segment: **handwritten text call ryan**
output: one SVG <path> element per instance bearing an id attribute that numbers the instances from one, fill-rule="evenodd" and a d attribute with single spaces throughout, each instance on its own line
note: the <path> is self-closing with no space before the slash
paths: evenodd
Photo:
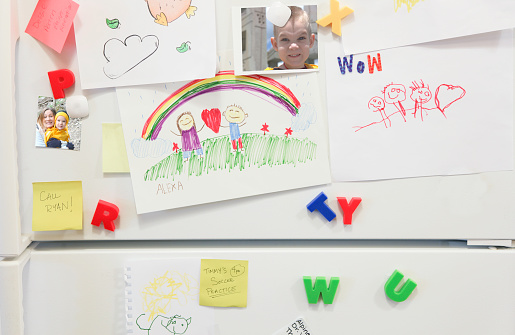
<path id="1" fill-rule="evenodd" d="M 73 196 L 65 197 L 60 194 L 56 192 L 51 192 L 41 191 L 39 195 L 39 201 L 44 203 L 44 207 L 47 213 L 68 211 L 71 212 L 73 211 Z"/>

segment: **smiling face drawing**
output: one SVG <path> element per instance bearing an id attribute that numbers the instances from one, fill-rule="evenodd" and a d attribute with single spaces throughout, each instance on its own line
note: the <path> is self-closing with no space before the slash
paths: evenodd
<path id="1" fill-rule="evenodd" d="M 182 132 L 182 131 L 186 131 L 190 129 L 195 126 L 194 120 L 192 115 L 188 112 L 185 112 L 178 117 L 177 122 L 178 129 Z"/>
<path id="2" fill-rule="evenodd" d="M 406 91 L 404 86 L 399 84 L 390 84 L 384 88 L 384 98 L 387 104 L 388 103 L 393 104 L 400 101 L 404 101 L 406 98 Z"/>
<path id="3" fill-rule="evenodd" d="M 432 94 L 428 86 L 422 81 L 419 85 L 417 82 L 413 82 L 413 86 L 409 86 L 412 91 L 410 98 L 414 101 L 422 104 L 427 102 L 431 99 L 432 95 Z"/>
<path id="4" fill-rule="evenodd" d="M 377 96 L 370 99 L 368 105 L 369 109 L 371 109 L 375 112 L 378 110 L 384 109 L 385 105 L 385 104 L 384 100 L 380 97 Z"/>
<path id="5" fill-rule="evenodd" d="M 432 95 L 429 89 L 424 87 L 416 89 L 412 92 L 411 96 L 410 96 L 413 101 L 417 101 L 421 103 L 425 103 L 429 101 L 431 99 Z"/>
<path id="6" fill-rule="evenodd" d="M 248 115 L 248 114 L 244 113 L 243 109 L 238 106 L 232 105 L 227 107 L 227 108 L 223 113 L 223 115 L 229 123 L 239 123 L 243 122 Z"/>

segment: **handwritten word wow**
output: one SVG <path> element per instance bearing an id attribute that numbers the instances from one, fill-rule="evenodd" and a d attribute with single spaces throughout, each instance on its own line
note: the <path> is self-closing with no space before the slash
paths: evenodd
<path id="1" fill-rule="evenodd" d="M 344 75 L 348 72 L 351 73 L 353 72 L 354 62 L 354 55 L 350 55 L 349 57 L 337 57 L 337 59 L 341 74 Z M 382 71 L 382 66 L 380 53 L 377 53 L 377 57 L 373 57 L 367 54 L 368 73 L 372 75 L 377 67 L 377 71 Z M 356 69 L 359 74 L 365 73 L 366 64 L 362 61 L 358 61 L 357 64 Z"/>

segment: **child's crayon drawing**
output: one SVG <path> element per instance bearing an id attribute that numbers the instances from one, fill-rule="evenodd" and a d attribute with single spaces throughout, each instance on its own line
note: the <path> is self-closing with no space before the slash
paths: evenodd
<path id="1" fill-rule="evenodd" d="M 442 116 L 446 119 L 446 109 L 447 109 L 465 96 L 466 90 L 460 86 L 456 85 L 442 84 L 437 87 L 433 94 L 428 84 L 421 80 L 419 81 L 413 81 L 409 87 L 410 91 L 410 97 L 412 101 L 412 107 L 406 109 L 402 103 L 406 100 L 406 93 L 405 86 L 401 84 L 389 84 L 385 86 L 383 92 L 384 98 L 377 96 L 372 97 L 368 102 L 368 108 L 373 112 L 378 114 L 375 121 L 363 126 L 353 126 L 356 132 L 374 125 L 378 125 L 382 124 L 386 128 L 392 127 L 392 124 L 400 124 L 417 119 L 421 121 L 438 111 L 438 115 Z M 387 103 L 395 106 L 395 110 L 389 109 Z M 434 102 L 431 101 L 434 95 Z M 406 102 L 405 106 L 410 106 Z"/>
<path id="2" fill-rule="evenodd" d="M 145 0 L 148 6 L 148 9 L 153 18 L 155 23 L 165 26 L 174 21 L 182 15 L 184 14 L 188 19 L 195 14 L 197 7 L 191 5 L 191 0 Z"/>
<path id="3" fill-rule="evenodd" d="M 153 319 L 160 313 L 169 313 L 171 309 L 173 300 L 180 305 L 184 305 L 195 302 L 193 301 L 198 295 L 199 285 L 196 279 L 186 273 L 182 273 L 175 271 L 167 271 L 161 276 L 155 278 L 140 292 L 143 299 L 143 311 L 148 314 L 147 322 Z"/>
<path id="4" fill-rule="evenodd" d="M 511 169 L 513 165 L 513 61 L 512 30 L 505 30 L 496 32 L 389 49 L 381 51 L 381 71 L 364 71 L 366 63 L 364 54 L 342 57 L 340 44 L 330 43 L 326 48 L 328 112 L 329 116 L 330 152 L 333 180 L 342 181 L 356 181 L 427 176 L 455 175 Z M 436 2 L 427 0 L 408 13 L 399 14 L 410 17 Z M 478 68 L 478 59 L 482 65 Z"/>
<path id="5" fill-rule="evenodd" d="M 190 335 L 206 335 L 213 334 L 214 318 L 213 310 L 199 305 L 200 273 L 200 259 L 193 258 L 173 259 L 154 259 L 142 258 L 127 262 L 125 270 L 126 291 L 127 333 L 138 335 L 162 335 L 166 334 L 177 335 L 181 334 Z"/>
<path id="6" fill-rule="evenodd" d="M 139 328 L 146 331 L 148 335 L 170 334 L 173 335 L 185 334 L 188 328 L 191 323 L 191 318 L 185 318 L 179 315 L 175 315 L 171 317 L 167 317 L 162 315 L 159 315 L 154 318 L 150 324 L 144 325 L 140 324 L 140 318 L 146 314 L 142 314 L 136 319 L 136 323 Z"/>
<path id="7" fill-rule="evenodd" d="M 317 122 L 317 115 L 320 110 L 315 76 L 305 75 L 284 76 L 271 78 L 259 75 L 236 76 L 232 71 L 223 71 L 210 78 L 195 80 L 186 84 L 165 85 L 148 91 L 128 89 L 118 89 L 118 95 L 125 124 L 131 124 L 125 133 L 130 158 L 137 167 L 131 170 L 134 184 L 146 189 L 145 193 L 157 199 L 179 198 L 164 206 L 176 206 L 180 203 L 197 203 L 198 199 L 185 199 L 186 194 L 196 194 L 215 181 L 232 185 L 234 180 L 240 180 L 237 184 L 209 197 L 213 201 L 244 194 L 261 194 L 266 189 L 285 189 L 307 185 L 327 177 L 326 157 L 322 155 L 327 145 L 323 135 L 323 122 Z M 264 169 L 277 169 L 277 179 L 269 179 L 273 185 L 259 185 L 262 191 L 256 192 L 249 187 L 240 187 L 242 179 L 252 185 L 259 175 L 272 173 Z M 301 171 L 311 171 L 317 165 L 323 173 L 307 178 Z M 281 178 L 280 174 L 285 174 L 288 178 Z"/>
<path id="8" fill-rule="evenodd" d="M 355 14 L 352 19 L 342 21 L 341 32 L 341 39 L 337 41 L 343 46 L 347 54 L 361 54 L 378 50 L 384 50 L 392 48 L 478 34 L 507 29 L 511 29 L 514 25 L 515 2 L 507 0 L 457 0 L 449 1 L 421 0 L 370 0 L 362 1 L 339 2 L 352 8 Z"/>
<path id="9" fill-rule="evenodd" d="M 137 35 L 130 35 L 123 41 L 116 38 L 109 39 L 104 45 L 103 53 L 105 58 L 107 61 L 103 68 L 104 74 L 111 79 L 115 79 L 120 77 L 137 66 L 156 52 L 159 46 L 159 41 L 158 37 L 154 35 L 150 35 L 143 37 L 143 38 Z"/>
<path id="10" fill-rule="evenodd" d="M 406 7 L 408 12 L 410 12 L 414 7 L 417 4 L 425 0 L 394 0 L 394 4 L 395 12 L 397 12 L 404 4 Z M 431 0 L 427 0 L 425 1 L 429 1 Z"/>
<path id="11" fill-rule="evenodd" d="M 199 78 L 213 76 L 216 72 L 216 39 L 215 6 L 214 0 L 205 0 L 200 4 L 195 0 L 168 0 L 141 0 L 128 2 L 123 0 L 77 0 L 80 6 L 75 27 L 77 50 L 82 88 L 87 89 L 184 81 Z"/>

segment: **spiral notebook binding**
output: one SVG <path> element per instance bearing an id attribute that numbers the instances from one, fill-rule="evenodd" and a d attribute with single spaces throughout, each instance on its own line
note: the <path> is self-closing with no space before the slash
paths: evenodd
<path id="1" fill-rule="evenodd" d="M 126 325 L 127 333 L 130 334 L 134 333 L 134 328 L 133 308 L 132 304 L 133 300 L 132 281 L 132 270 L 130 266 L 126 266 L 124 270 L 125 290 L 125 303 Z"/>

